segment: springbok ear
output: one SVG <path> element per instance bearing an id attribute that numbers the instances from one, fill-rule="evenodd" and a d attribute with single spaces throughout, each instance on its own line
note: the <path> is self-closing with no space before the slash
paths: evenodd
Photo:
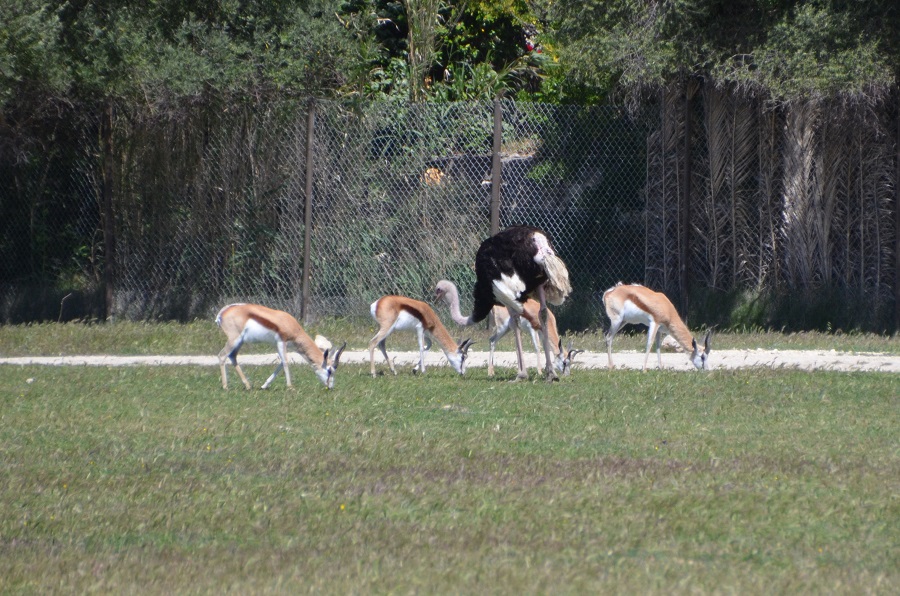
<path id="1" fill-rule="evenodd" d="M 323 359 L 322 368 L 327 368 L 328 364 L 329 349 L 325 349 L 323 352 Z"/>
<path id="2" fill-rule="evenodd" d="M 693 337 L 692 340 L 692 348 L 695 353 L 697 352 L 697 343 L 695 339 Z"/>
<path id="3" fill-rule="evenodd" d="M 346 342 L 344 342 L 340 348 L 338 350 L 334 357 L 333 368 L 337 369 L 339 362 L 340 357 L 346 346 Z"/>
<path id="4" fill-rule="evenodd" d="M 709 354 L 710 350 L 710 344 L 711 330 L 708 330 L 705 338 L 704 343 L 705 353 Z"/>
<path id="5" fill-rule="evenodd" d="M 562 338 L 560 338 L 558 342 L 558 352 L 562 353 L 563 351 L 563 345 Z"/>

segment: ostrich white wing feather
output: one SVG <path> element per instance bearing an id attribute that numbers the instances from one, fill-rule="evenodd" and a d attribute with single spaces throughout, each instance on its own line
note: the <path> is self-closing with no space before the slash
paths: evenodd
<path id="1" fill-rule="evenodd" d="M 523 307 L 519 300 L 526 288 L 526 286 L 522 279 L 516 274 L 509 276 L 501 273 L 501 279 L 493 281 L 493 293 L 496 299 L 515 314 L 522 314 Z"/>
<path id="2" fill-rule="evenodd" d="M 569 273 L 563 261 L 553 253 L 545 257 L 544 264 L 548 277 L 548 282 L 545 288 L 547 299 L 551 304 L 558 305 L 563 304 L 565 300 L 572 290 L 569 278 Z"/>

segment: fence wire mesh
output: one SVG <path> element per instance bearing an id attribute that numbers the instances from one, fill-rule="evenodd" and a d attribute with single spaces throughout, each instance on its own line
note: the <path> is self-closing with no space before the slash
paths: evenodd
<path id="1" fill-rule="evenodd" d="M 316 125 L 316 175 L 313 244 L 317 247 L 314 268 L 315 312 L 325 313 L 367 312 L 369 303 L 386 292 L 422 298 L 431 297 L 436 280 L 446 277 L 460 285 L 464 308 L 468 308 L 468 291 L 474 284 L 474 253 L 490 232 L 493 103 L 477 104 L 417 104 L 403 108 L 385 105 L 335 126 L 340 111 L 325 112 Z M 643 265 L 643 233 L 640 220 L 644 157 L 623 144 L 623 139 L 644 137 L 638 125 L 608 110 L 582 110 L 502 102 L 502 165 L 500 225 L 529 224 L 546 230 L 570 268 L 578 295 L 587 299 L 620 278 L 641 279 Z M 618 246 L 616 259 L 598 258 Z M 615 138 L 620 146 L 610 153 L 607 138 Z M 597 125 L 601 119 L 615 134 Z M 627 245 L 630 258 L 619 258 Z"/>
<path id="2" fill-rule="evenodd" d="M 491 231 L 494 102 L 343 104 L 318 100 L 309 131 L 310 101 L 283 100 L 244 106 L 200 106 L 156 117 L 120 110 L 112 132 L 112 175 L 102 170 L 102 128 L 97 117 L 66 114 L 26 137 L 5 136 L 0 147 L 0 208 L 3 251 L 11 257 L 0 265 L 0 315 L 7 321 L 102 316 L 103 273 L 110 250 L 103 235 L 102 185 L 112 184 L 115 248 L 112 316 L 133 319 L 187 319 L 211 317 L 225 302 L 259 301 L 298 314 L 303 305 L 306 175 L 312 171 L 308 316 L 367 316 L 370 302 L 389 292 L 429 300 L 436 281 L 444 277 L 459 284 L 464 309 L 469 308 L 475 251 Z M 600 295 L 617 281 L 641 282 L 666 292 L 680 305 L 693 286 L 727 293 L 838 288 L 875 304 L 867 320 L 856 318 L 857 326 L 876 325 L 895 309 L 895 109 L 886 106 L 838 116 L 824 107 L 776 111 L 714 90 L 705 90 L 687 103 L 680 91 L 665 94 L 638 117 L 607 107 L 558 106 L 502 100 L 500 227 L 524 223 L 547 230 L 570 270 L 575 294 L 557 313 L 564 328 L 579 330 L 603 324 Z"/>
<path id="3" fill-rule="evenodd" d="M 304 233 L 303 219 L 306 181 L 307 105 L 296 105 L 220 119 L 209 138 L 182 134 L 195 124 L 148 123 L 127 131 L 128 155 L 118 191 L 118 268 L 115 313 L 130 318 L 203 316 L 227 301 L 257 301 L 300 312 Z M 315 106 L 313 158 L 313 208 L 310 311 L 312 315 L 365 315 L 371 302 L 388 292 L 428 300 L 438 279 L 452 279 L 462 288 L 463 305 L 474 282 L 473 260 L 479 245 L 490 233 L 493 103 L 425 104 L 378 104 L 359 111 L 320 101 Z M 587 110 L 503 102 L 501 225 L 528 224 L 546 229 L 569 266 L 579 294 L 596 300 L 596 292 L 621 278 L 641 279 L 643 266 L 642 185 L 644 177 L 643 128 L 610 110 Z M 615 250 L 617 259 L 597 258 Z"/>

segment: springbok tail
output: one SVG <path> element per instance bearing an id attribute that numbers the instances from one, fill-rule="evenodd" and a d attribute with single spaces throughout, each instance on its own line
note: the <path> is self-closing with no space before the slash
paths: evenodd
<path id="1" fill-rule="evenodd" d="M 568 295 L 571 293 L 572 289 L 569 279 L 569 274 L 565 264 L 558 256 L 553 254 L 545 256 L 544 266 L 549 280 L 545 286 L 545 291 L 547 299 L 551 304 L 558 305 L 563 304 Z"/>

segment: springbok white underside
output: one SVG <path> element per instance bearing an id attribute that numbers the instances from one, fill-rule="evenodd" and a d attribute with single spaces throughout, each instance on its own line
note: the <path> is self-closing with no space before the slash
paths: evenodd
<path id="1" fill-rule="evenodd" d="M 400 330 L 423 329 L 422 323 L 419 319 L 407 312 L 401 311 L 398 315 L 396 320 L 391 327 L 391 331 Z"/>
<path id="2" fill-rule="evenodd" d="M 273 330 L 264 326 L 251 318 L 245 325 L 240 337 L 241 343 L 276 343 L 281 341 L 277 333 Z"/>
<path id="3" fill-rule="evenodd" d="M 631 300 L 627 300 L 623 302 L 622 317 L 622 322 L 629 324 L 641 324 L 650 327 L 656 323 L 656 322 L 651 314 L 646 312 L 640 308 Z"/>

